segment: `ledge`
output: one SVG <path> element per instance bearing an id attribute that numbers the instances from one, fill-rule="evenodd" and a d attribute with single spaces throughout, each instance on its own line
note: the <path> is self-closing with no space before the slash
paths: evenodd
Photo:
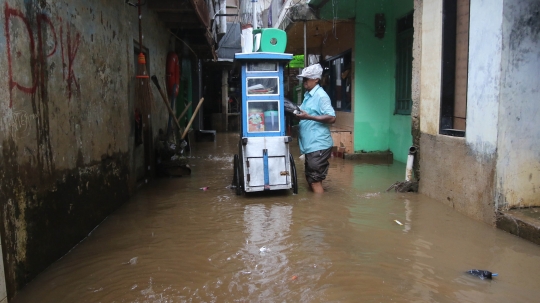
<path id="1" fill-rule="evenodd" d="M 519 237 L 534 243 L 540 245 L 540 208 L 525 208 L 521 209 L 515 209 L 497 212 L 496 226 L 500 229 L 508 232 Z"/>
<path id="2" fill-rule="evenodd" d="M 389 151 L 385 151 L 381 152 L 376 152 L 358 153 L 354 153 L 350 154 L 346 153 L 343 158 L 349 160 L 356 160 L 365 161 L 370 163 L 387 164 L 392 164 L 393 162 L 393 153 Z"/>

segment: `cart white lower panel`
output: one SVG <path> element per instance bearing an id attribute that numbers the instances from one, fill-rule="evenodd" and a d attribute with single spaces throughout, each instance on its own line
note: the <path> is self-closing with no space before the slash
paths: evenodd
<path id="1" fill-rule="evenodd" d="M 262 186 L 255 186 L 253 187 L 247 187 L 245 188 L 245 192 L 251 192 L 264 191 L 266 187 Z M 290 189 L 292 188 L 291 185 L 278 185 L 274 186 L 269 186 L 269 189 L 267 190 L 279 190 Z"/>
<path id="2" fill-rule="evenodd" d="M 292 188 L 290 176 L 291 176 L 289 158 L 289 147 L 284 137 L 249 137 L 246 145 L 243 146 L 244 183 L 246 192 L 269 190 L 286 189 Z M 265 165 L 265 160 L 268 163 Z"/>

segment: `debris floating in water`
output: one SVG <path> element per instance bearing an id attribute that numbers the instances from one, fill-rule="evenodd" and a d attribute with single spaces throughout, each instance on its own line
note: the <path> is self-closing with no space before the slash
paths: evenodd
<path id="1" fill-rule="evenodd" d="M 401 181 L 403 182 L 398 181 L 391 185 L 386 191 L 387 192 L 393 189 L 397 192 L 418 192 L 418 182 L 416 181 Z"/>
<path id="2" fill-rule="evenodd" d="M 480 278 L 481 279 L 493 279 L 491 278 L 498 275 L 497 273 L 493 273 L 489 271 L 485 270 L 472 269 L 472 270 L 467 271 L 467 273 Z"/>
<path id="3" fill-rule="evenodd" d="M 399 222 L 401 221 L 395 220 L 394 221 L 399 225 L 403 225 L 403 223 Z"/>
<path id="4" fill-rule="evenodd" d="M 296 280 L 298 277 L 295 275 L 294 274 L 291 278 L 291 280 Z"/>
<path id="5" fill-rule="evenodd" d="M 201 190 L 206 191 L 210 188 L 208 187 L 204 187 L 200 188 Z"/>

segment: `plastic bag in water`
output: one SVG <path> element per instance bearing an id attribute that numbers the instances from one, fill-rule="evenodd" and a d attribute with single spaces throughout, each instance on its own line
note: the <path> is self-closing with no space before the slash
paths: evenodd
<path id="1" fill-rule="evenodd" d="M 497 276 L 498 275 L 497 273 L 493 273 L 489 271 L 485 270 L 472 269 L 472 270 L 467 271 L 467 273 L 480 278 L 481 279 L 492 279 L 493 276 Z"/>

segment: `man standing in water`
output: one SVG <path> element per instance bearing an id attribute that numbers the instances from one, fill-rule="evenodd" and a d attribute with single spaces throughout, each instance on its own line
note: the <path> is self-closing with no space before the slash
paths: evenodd
<path id="1" fill-rule="evenodd" d="M 330 131 L 329 126 L 335 122 L 335 112 L 331 104 L 331 100 L 325 91 L 319 84 L 323 70 L 320 64 L 314 64 L 303 69 L 301 74 L 296 77 L 303 81 L 303 85 L 306 90 L 302 105 L 300 106 L 301 112 L 295 116 L 300 119 L 299 126 L 299 139 L 300 151 L 305 157 L 305 171 L 306 179 L 314 193 L 323 193 L 322 181 L 326 178 L 328 171 L 329 164 L 328 159 L 330 159 L 333 142 Z"/>

